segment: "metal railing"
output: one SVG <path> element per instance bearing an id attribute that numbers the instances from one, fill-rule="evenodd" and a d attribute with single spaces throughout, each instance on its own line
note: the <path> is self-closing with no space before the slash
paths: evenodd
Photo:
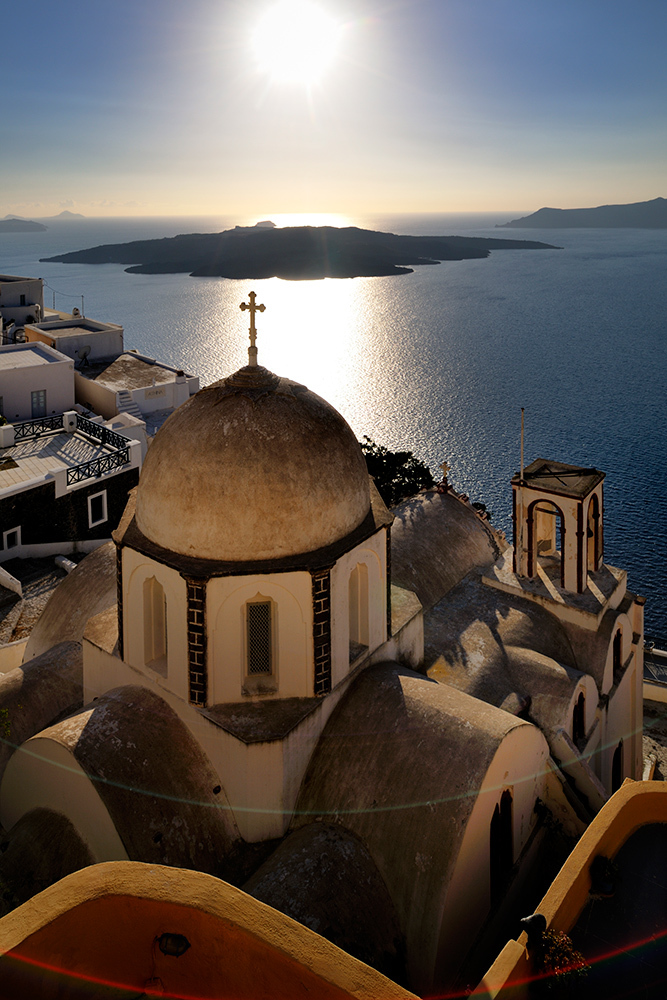
<path id="1" fill-rule="evenodd" d="M 91 478 L 98 478 L 106 473 L 110 472 L 129 462 L 129 448 L 126 443 L 124 448 L 119 450 L 73 467 L 67 470 L 67 485 L 69 486 Z"/>
<path id="2" fill-rule="evenodd" d="M 89 479 L 99 477 L 129 463 L 129 444 L 126 438 L 78 414 L 76 430 L 96 440 L 103 448 L 114 449 L 96 458 L 67 469 L 67 487 Z M 64 430 L 64 419 L 62 414 L 32 420 L 14 424 L 14 438 L 15 442 L 40 436 L 40 435 Z"/>
<path id="3" fill-rule="evenodd" d="M 127 439 L 106 427 L 79 415 L 77 418 L 77 430 L 97 439 L 104 446 L 109 446 L 115 449 L 121 449 L 127 446 Z"/>
<path id="4" fill-rule="evenodd" d="M 63 414 L 53 416 L 49 416 L 35 419 L 14 424 L 14 438 L 15 442 L 21 440 L 39 436 L 44 433 L 55 431 L 63 429 Z"/>

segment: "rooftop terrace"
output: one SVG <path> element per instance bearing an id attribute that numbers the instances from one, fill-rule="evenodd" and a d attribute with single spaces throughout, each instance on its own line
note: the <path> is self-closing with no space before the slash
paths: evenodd
<path id="1" fill-rule="evenodd" d="M 71 359 L 55 351 L 46 345 L 35 343 L 28 344 L 6 345 L 0 350 L 0 371 L 22 368 L 34 367 L 66 361 L 71 363 Z"/>
<path id="2" fill-rule="evenodd" d="M 14 424 L 17 439 L 12 446 L 0 449 L 0 493 L 5 491 L 14 492 L 29 484 L 66 472 L 65 481 L 67 487 L 95 478 L 129 463 L 130 457 L 128 439 L 82 417 L 77 417 L 77 429 L 67 433 L 63 426 L 63 416 Z"/>

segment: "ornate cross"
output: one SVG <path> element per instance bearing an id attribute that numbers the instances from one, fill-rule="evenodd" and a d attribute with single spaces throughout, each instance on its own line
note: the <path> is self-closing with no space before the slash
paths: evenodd
<path id="1" fill-rule="evenodd" d="M 443 472 L 443 480 L 446 480 L 448 472 L 451 471 L 451 466 L 445 460 L 439 467 Z"/>
<path id="2" fill-rule="evenodd" d="M 249 356 L 249 366 L 257 366 L 257 357 L 256 336 L 257 332 L 255 324 L 255 316 L 256 312 L 264 312 L 266 308 L 264 304 L 256 304 L 256 294 L 253 290 L 249 294 L 250 303 L 242 302 L 239 307 L 243 311 L 248 310 L 250 313 L 250 325 L 249 330 L 250 342 L 250 346 L 248 350 Z"/>

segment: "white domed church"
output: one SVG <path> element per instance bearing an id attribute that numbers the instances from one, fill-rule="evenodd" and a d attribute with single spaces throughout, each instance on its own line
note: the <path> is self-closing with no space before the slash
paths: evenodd
<path id="1" fill-rule="evenodd" d="M 7 832 L 0 872 L 40 867 L 42 883 L 102 860 L 132 860 L 202 870 L 231 881 L 420 993 L 449 988 L 473 976 L 556 844 L 571 845 L 621 778 L 641 772 L 642 599 L 627 593 L 624 573 L 603 564 L 601 472 L 557 464 L 529 466 L 519 479 L 514 549 L 445 483 L 388 512 L 369 477 L 359 445 L 342 415 L 312 391 L 257 364 L 252 293 L 250 364 L 198 393 L 174 412 L 156 436 L 113 542 L 91 554 L 59 587 L 30 638 L 22 667 L 0 679 L 0 707 L 6 710 L 14 741 L 0 759 L 0 821 Z M 591 526 L 593 541 L 558 550 L 548 505 Z M 42 885 L 36 875 L 15 888 L 19 902 Z"/>

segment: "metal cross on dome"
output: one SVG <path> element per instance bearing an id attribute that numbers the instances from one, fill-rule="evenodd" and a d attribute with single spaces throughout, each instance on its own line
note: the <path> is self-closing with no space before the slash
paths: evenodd
<path id="1" fill-rule="evenodd" d="M 253 290 L 249 294 L 250 303 L 242 302 L 239 307 L 243 311 L 249 310 L 250 314 L 250 325 L 249 330 L 250 342 L 250 346 L 248 350 L 249 358 L 249 366 L 257 367 L 257 357 L 256 336 L 257 332 L 255 324 L 255 316 L 256 312 L 264 312 L 266 308 L 264 304 L 256 304 L 256 294 Z"/>

